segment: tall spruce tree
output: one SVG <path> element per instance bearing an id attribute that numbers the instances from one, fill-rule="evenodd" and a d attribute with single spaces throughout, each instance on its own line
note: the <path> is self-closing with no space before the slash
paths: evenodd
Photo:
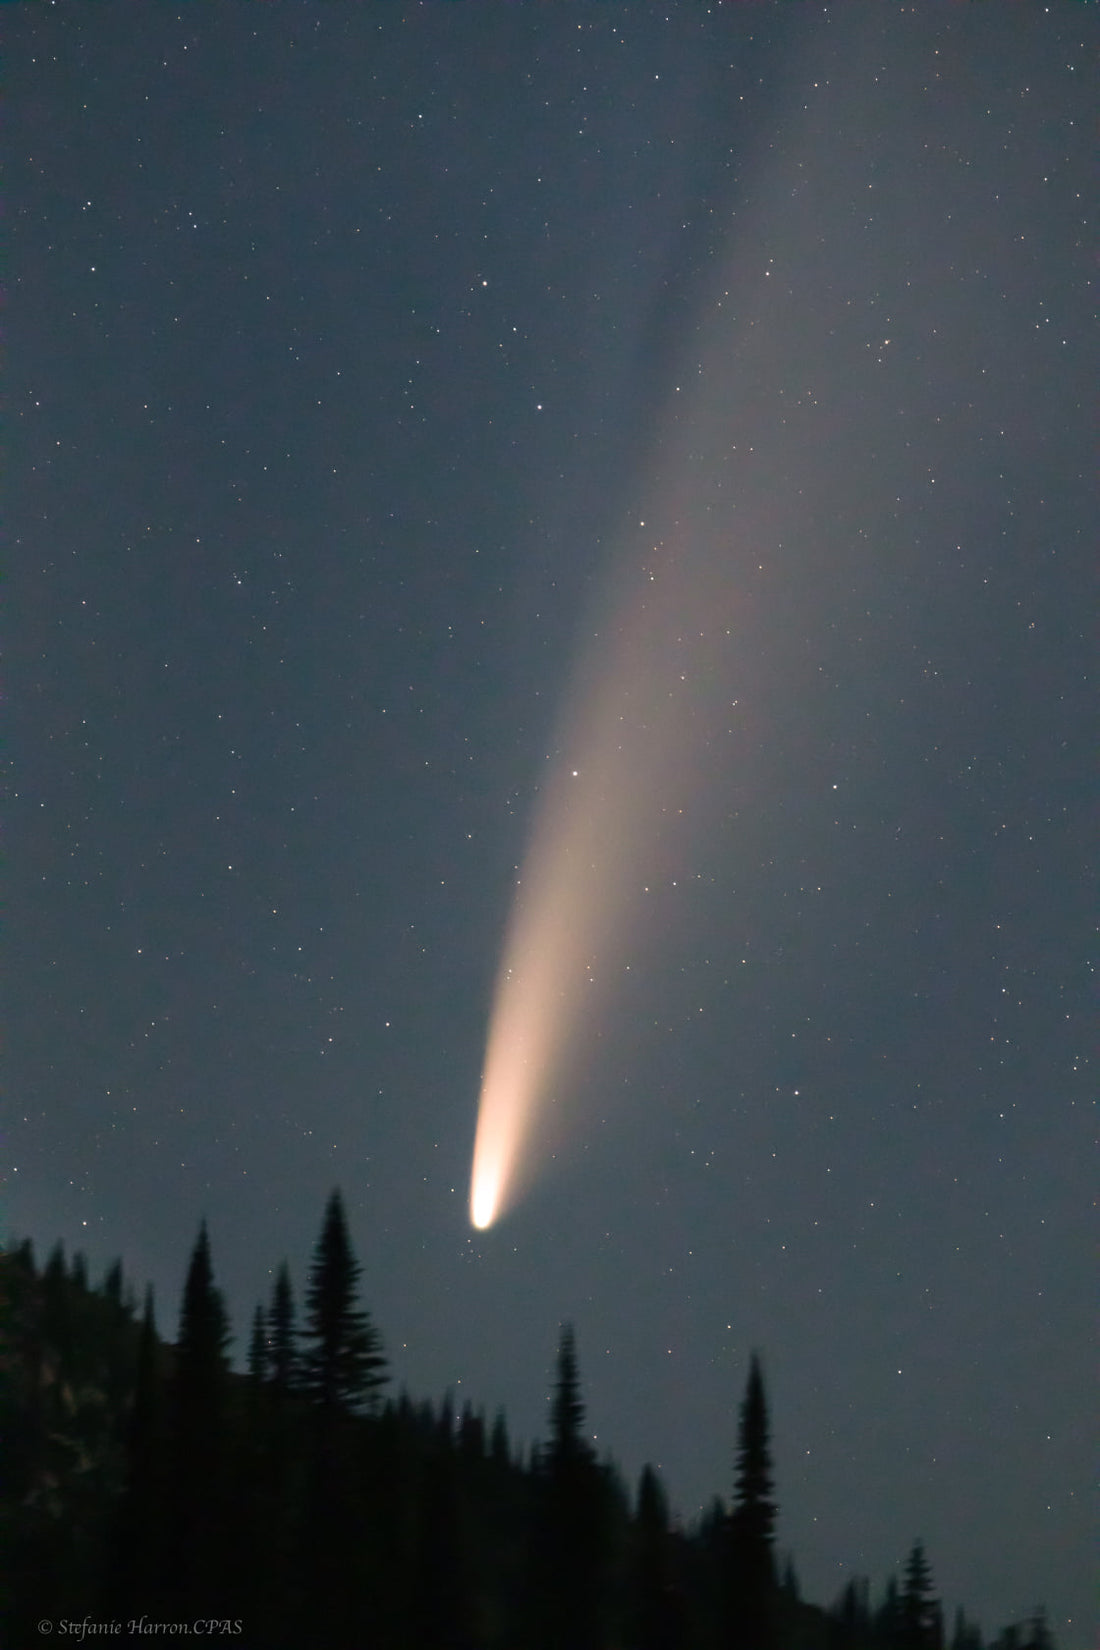
<path id="1" fill-rule="evenodd" d="M 246 1411 L 250 1444 L 255 1446 L 261 1442 L 264 1429 L 267 1392 L 266 1382 L 269 1352 L 266 1315 L 262 1306 L 258 1304 L 254 1310 L 247 1360 Z"/>
<path id="2" fill-rule="evenodd" d="M 491 1461 L 501 1469 L 511 1466 L 511 1453 L 506 1418 L 503 1410 L 498 1410 L 493 1423 L 489 1448 Z"/>
<path id="3" fill-rule="evenodd" d="M 258 1390 L 266 1379 L 269 1353 L 268 1348 L 268 1331 L 266 1317 L 263 1307 L 257 1304 L 253 1317 L 248 1357 L 248 1373 L 250 1385 Z"/>
<path id="4" fill-rule="evenodd" d="M 847 1650 L 863 1650 L 873 1642 L 873 1634 L 868 1581 L 862 1577 L 853 1577 L 847 1583 L 830 1613 L 830 1642 Z"/>
<path id="5" fill-rule="evenodd" d="M 960 1606 L 956 1609 L 953 1632 L 950 1642 L 950 1650 L 983 1650 L 982 1634 L 977 1624 L 969 1620 L 963 1608 Z"/>
<path id="6" fill-rule="evenodd" d="M 186 1441 L 204 1445 L 213 1428 L 221 1425 L 228 1367 L 229 1326 L 223 1296 L 215 1285 L 207 1226 L 203 1220 L 190 1261 L 182 1301 L 175 1370 L 176 1430 L 188 1436 Z"/>
<path id="7" fill-rule="evenodd" d="M 164 1461 L 164 1423 L 159 1341 L 156 1330 L 152 1289 L 147 1288 L 137 1350 L 133 1393 L 125 1428 L 125 1478 L 115 1517 L 108 1566 L 106 1607 L 111 1614 L 122 1614 L 127 1610 L 155 1610 L 163 1565 Z"/>
<path id="8" fill-rule="evenodd" d="M 908 1555 L 900 1601 L 900 1615 L 898 1641 L 903 1650 L 941 1650 L 943 1636 L 939 1603 L 935 1597 L 931 1570 L 922 1542 L 917 1540 Z"/>
<path id="9" fill-rule="evenodd" d="M 731 1650 L 776 1650 L 778 1643 L 776 1612 L 776 1572 L 774 1552 L 775 1513 L 767 1402 L 759 1357 L 753 1353 L 740 1419 L 734 1502 L 729 1531 L 727 1642 Z"/>
<path id="10" fill-rule="evenodd" d="M 224 1601 L 225 1519 L 229 1324 L 221 1291 L 215 1286 L 208 1232 L 203 1220 L 190 1262 L 184 1288 L 172 1383 L 170 1472 L 168 1491 L 168 1515 L 172 1561 L 168 1595 L 177 1607 L 191 1613 Z"/>
<path id="11" fill-rule="evenodd" d="M 121 1260 L 116 1259 L 109 1267 L 104 1277 L 101 1291 L 105 1299 L 120 1309 L 124 1303 L 124 1280 Z"/>
<path id="12" fill-rule="evenodd" d="M 357 1305 L 357 1285 L 361 1269 L 352 1252 L 341 1194 L 337 1188 L 330 1196 L 313 1262 L 307 1293 L 301 1375 L 302 1390 L 323 1413 L 351 1413 L 376 1407 L 378 1393 L 388 1377 L 380 1338 L 366 1311 Z"/>
<path id="13" fill-rule="evenodd" d="M 889 1650 L 896 1650 L 903 1630 L 901 1600 L 896 1576 L 890 1576 L 886 1581 L 882 1601 L 875 1613 L 874 1623 L 877 1639 Z"/>
<path id="14" fill-rule="evenodd" d="M 535 1469 L 541 1493 L 535 1532 L 535 1631 L 539 1641 L 551 1650 L 568 1645 L 571 1650 L 592 1650 L 603 1642 L 606 1608 L 609 1494 L 592 1448 L 583 1433 L 584 1417 L 573 1328 L 567 1323 L 561 1333 L 551 1405 L 551 1438 Z"/>
<path id="15" fill-rule="evenodd" d="M 630 1611 L 632 1622 L 632 1642 L 641 1650 L 674 1650 L 683 1640 L 682 1610 L 673 1567 L 673 1549 L 667 1501 L 656 1471 L 648 1463 L 641 1473 L 635 1514 Z"/>
<path id="16" fill-rule="evenodd" d="M 591 1451 L 582 1434 L 584 1407 L 580 1394 L 579 1376 L 573 1327 L 567 1323 L 562 1328 L 557 1357 L 557 1373 L 551 1404 L 551 1440 L 549 1456 L 551 1464 L 560 1467 L 591 1456 Z"/>
<path id="17" fill-rule="evenodd" d="M 293 1388 L 298 1376 L 298 1358 L 296 1344 L 294 1300 L 287 1263 L 283 1261 L 280 1265 L 273 1290 L 271 1305 L 267 1317 L 267 1327 L 269 1347 L 268 1375 L 276 1395 L 282 1400 Z"/>
<path id="18" fill-rule="evenodd" d="M 299 1637 L 317 1636 L 318 1610 L 323 1610 L 324 1642 L 334 1650 L 356 1647 L 378 1636 L 372 1614 L 378 1604 L 378 1588 L 365 1582 L 366 1507 L 355 1464 L 361 1460 L 362 1434 L 356 1432 L 355 1419 L 363 1410 L 373 1410 L 386 1375 L 379 1336 L 356 1298 L 360 1268 L 352 1252 L 341 1194 L 336 1189 L 329 1198 L 308 1281 L 298 1385 L 314 1414 L 302 1536 L 306 1581 Z M 373 1482 L 368 1499 L 382 1492 Z"/>

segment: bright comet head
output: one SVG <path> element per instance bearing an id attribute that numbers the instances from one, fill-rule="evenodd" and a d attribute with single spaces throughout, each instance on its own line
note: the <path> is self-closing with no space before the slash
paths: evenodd
<path id="1" fill-rule="evenodd" d="M 475 1228 L 482 1230 L 487 1229 L 492 1223 L 497 1212 L 498 1188 L 484 1175 L 480 1180 L 475 1179 L 471 1193 L 471 1220 Z"/>

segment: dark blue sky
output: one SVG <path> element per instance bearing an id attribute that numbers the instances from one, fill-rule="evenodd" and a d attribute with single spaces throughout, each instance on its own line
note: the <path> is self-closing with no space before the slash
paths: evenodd
<path id="1" fill-rule="evenodd" d="M 417 1394 L 503 1407 L 521 1438 L 540 1436 L 559 1321 L 574 1319 L 592 1429 L 629 1474 L 657 1461 L 683 1517 L 731 1487 L 731 1453 L 750 1348 L 762 1350 L 773 1408 L 781 1532 L 811 1597 L 829 1602 L 854 1570 L 880 1584 L 920 1535 L 942 1592 L 994 1627 L 1045 1600 L 1064 1650 L 1090 1644 L 1086 1209 L 1091 1122 L 1089 614 L 1096 521 L 1089 420 L 1095 15 L 1085 8 L 887 7 L 837 7 L 129 5 L 15 9 L 9 18 L 10 1074 L 4 1226 L 154 1282 L 166 1332 L 201 1215 L 239 1335 L 284 1255 L 300 1285 L 330 1186 L 340 1183 L 395 1378 Z M 686 829 L 571 1076 L 569 1142 L 501 1226 L 473 1237 L 466 1200 L 480 1068 L 504 925 L 579 648 L 650 554 L 654 521 L 718 584 L 730 645 L 709 675 Z"/>

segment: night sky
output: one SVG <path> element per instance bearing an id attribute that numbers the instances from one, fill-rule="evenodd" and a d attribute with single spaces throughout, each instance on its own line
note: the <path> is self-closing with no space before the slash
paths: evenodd
<path id="1" fill-rule="evenodd" d="M 772 1407 L 780 1531 L 810 1598 L 829 1603 L 854 1571 L 882 1583 L 920 1536 L 949 1611 L 961 1601 L 990 1631 L 1044 1601 L 1065 1650 L 1091 1644 L 1091 1190 L 1090 617 L 1096 512 L 1090 422 L 1096 12 L 1080 6 L 470 4 L 109 5 L 9 11 L 9 1070 L 4 1227 L 46 1250 L 58 1239 L 155 1286 L 161 1330 L 173 1336 L 186 1257 L 204 1215 L 242 1353 L 250 1313 L 285 1256 L 300 1291 L 329 1190 L 343 1187 L 370 1306 L 400 1387 L 505 1412 L 519 1440 L 541 1437 L 560 1322 L 574 1320 L 590 1427 L 631 1478 L 651 1459 L 684 1519 L 732 1486 L 732 1454 L 750 1350 L 761 1349 Z M 628 786 L 608 772 L 604 844 L 626 893 L 599 935 L 600 981 L 554 1088 L 556 1143 L 497 1226 L 473 1233 L 467 1205 L 480 1076 L 508 913 L 551 775 L 577 763 L 568 721 L 640 612 L 638 657 L 659 713 L 632 743 Z"/>

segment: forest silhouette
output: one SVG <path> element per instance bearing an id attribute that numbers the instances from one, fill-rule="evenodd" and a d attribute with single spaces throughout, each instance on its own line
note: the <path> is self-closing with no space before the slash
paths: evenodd
<path id="1" fill-rule="evenodd" d="M 570 1324 L 561 1329 L 546 1441 L 523 1451 L 511 1442 L 504 1416 L 392 1394 L 382 1338 L 359 1298 L 359 1274 L 339 1190 L 328 1199 L 300 1312 L 283 1262 L 269 1302 L 255 1308 L 244 1374 L 231 1369 L 229 1320 L 203 1223 L 189 1261 L 175 1344 L 158 1335 L 150 1291 L 140 1313 L 118 1263 L 92 1288 L 84 1260 L 57 1247 L 40 1271 L 28 1240 L 0 1259 L 4 1445 L 0 1507 L 0 1624 L 9 1650 L 42 1642 L 40 1622 L 63 1634 L 144 1634 L 206 1622 L 205 1635 L 269 1650 L 1052 1650 L 1043 1611 L 987 1640 L 961 1609 L 946 1625 L 924 1546 L 915 1541 L 902 1571 L 873 1596 L 869 1580 L 851 1580 L 837 1600 L 815 1605 L 802 1597 L 792 1556 L 778 1557 L 768 1401 L 760 1358 L 752 1356 L 732 1454 L 729 1501 L 719 1496 L 691 1528 L 673 1522 L 657 1471 L 647 1465 L 632 1496 L 613 1462 L 598 1458 L 586 1436 L 578 1352 Z"/>

